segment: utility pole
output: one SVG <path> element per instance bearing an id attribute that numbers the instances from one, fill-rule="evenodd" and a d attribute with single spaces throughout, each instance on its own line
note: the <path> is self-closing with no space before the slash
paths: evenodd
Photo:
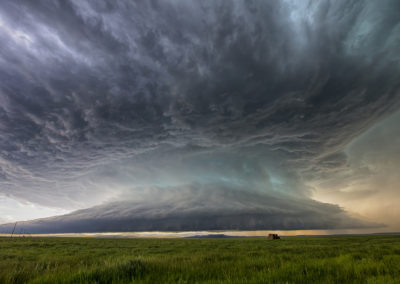
<path id="1" fill-rule="evenodd" d="M 11 234 L 11 238 L 12 238 L 17 224 L 17 222 L 16 222 L 13 229 Z"/>

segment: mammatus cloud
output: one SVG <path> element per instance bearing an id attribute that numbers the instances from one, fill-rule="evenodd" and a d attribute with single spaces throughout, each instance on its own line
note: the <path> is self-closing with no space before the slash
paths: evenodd
<path id="1" fill-rule="evenodd" d="M 398 108 L 400 99 L 399 64 L 400 24 L 399 4 L 395 0 L 382 3 L 374 1 L 260 1 L 207 2 L 169 1 L 7 1 L 0 8 L 0 183 L 2 194 L 41 205 L 72 210 L 125 199 L 141 201 L 140 209 L 166 206 L 154 201 L 160 194 L 141 196 L 155 187 L 166 195 L 171 194 L 171 206 L 178 202 L 180 194 L 172 194 L 168 188 L 185 188 L 189 185 L 198 184 L 222 193 L 205 202 L 222 215 L 230 211 L 223 205 L 225 197 L 239 189 L 247 194 L 230 196 L 230 203 L 235 204 L 247 196 L 260 195 L 266 207 L 247 203 L 249 212 L 256 208 L 266 217 L 270 203 L 266 201 L 282 195 L 287 199 L 282 205 L 288 210 L 299 207 L 297 200 L 302 200 L 305 212 L 298 208 L 299 217 L 308 210 L 315 185 L 347 166 L 348 156 L 343 151 L 350 142 L 377 122 Z M 353 221 L 333 221 L 328 218 L 341 214 L 339 208 L 324 204 L 318 204 L 334 214 L 321 215 L 323 210 L 312 211 L 333 228 L 350 226 Z M 202 199 L 193 193 L 187 204 L 201 203 Z M 314 220 L 307 217 L 303 227 L 314 227 Z M 285 228 L 284 218 L 274 215 L 278 224 Z M 225 226 L 234 221 L 228 218 Z"/>

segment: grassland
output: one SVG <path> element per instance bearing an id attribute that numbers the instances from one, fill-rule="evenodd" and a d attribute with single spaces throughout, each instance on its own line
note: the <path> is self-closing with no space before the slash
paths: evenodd
<path id="1" fill-rule="evenodd" d="M 185 283 L 400 283 L 400 236 L 358 236 L 354 237 L 296 237 L 270 241 L 258 238 L 246 239 L 100 239 L 68 238 L 0 238 L 0 283 Z"/>

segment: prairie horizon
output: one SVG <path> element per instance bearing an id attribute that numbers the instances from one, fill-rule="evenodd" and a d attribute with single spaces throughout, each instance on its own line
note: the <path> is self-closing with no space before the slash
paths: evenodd
<path id="1" fill-rule="evenodd" d="M 155 231 L 149 232 L 98 232 L 76 233 L 37 234 L 31 234 L 27 232 L 23 233 L 19 232 L 13 234 L 9 233 L 0 232 L 0 237 L 15 237 L 19 238 L 24 237 L 56 237 L 61 238 L 65 237 L 80 238 L 159 238 L 163 239 L 176 238 L 267 238 L 269 234 L 277 234 L 281 237 L 335 237 L 358 236 L 400 236 L 400 232 L 363 232 L 353 233 L 346 230 L 326 231 L 328 230 L 306 230 L 278 231 L 274 230 L 268 231 L 217 231 L 195 231 L 173 232 L 159 232 Z"/>
<path id="2" fill-rule="evenodd" d="M 205 1 L 185 0 L 3 0 L 0 10 L 0 283 L 278 283 L 398 283 L 400 279 L 400 205 L 400 0 L 394 0 L 228 0 Z"/>
<path id="3" fill-rule="evenodd" d="M 2 256 L 0 260 L 0 282 L 7 284 L 14 283 L 197 283 L 281 283 L 397 283 L 400 278 L 400 238 L 396 236 L 350 236 L 330 237 L 289 237 L 278 240 L 270 240 L 259 238 L 208 239 L 128 239 L 98 238 L 0 238 L 0 249 Z"/>

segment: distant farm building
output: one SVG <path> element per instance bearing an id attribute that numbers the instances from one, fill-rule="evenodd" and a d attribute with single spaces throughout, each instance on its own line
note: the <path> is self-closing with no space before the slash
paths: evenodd
<path id="1" fill-rule="evenodd" d="M 281 238 L 277 235 L 279 234 L 269 234 L 268 237 L 269 240 L 274 240 L 279 239 Z"/>

